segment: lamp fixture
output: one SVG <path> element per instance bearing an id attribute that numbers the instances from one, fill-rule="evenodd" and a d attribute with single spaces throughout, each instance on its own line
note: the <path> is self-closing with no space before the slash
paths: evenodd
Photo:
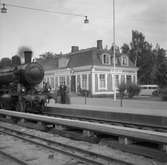
<path id="1" fill-rule="evenodd" d="M 84 16 L 84 23 L 87 24 L 89 23 L 89 21 L 87 17 L 88 16 Z"/>
<path id="2" fill-rule="evenodd" d="M 4 3 L 2 4 L 1 13 L 7 13 L 7 11 L 6 4 Z"/>

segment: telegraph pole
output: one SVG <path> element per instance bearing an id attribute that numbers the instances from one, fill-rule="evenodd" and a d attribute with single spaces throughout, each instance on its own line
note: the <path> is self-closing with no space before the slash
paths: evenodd
<path id="1" fill-rule="evenodd" d="M 116 61 L 115 52 L 115 0 L 113 0 L 113 62 L 114 68 L 113 66 L 114 70 L 113 68 L 114 73 L 113 80 L 113 86 L 114 90 L 113 88 L 114 92 L 114 101 L 116 101 L 116 73 L 115 75 L 116 72 L 115 67 L 116 69 L 115 59 Z"/>

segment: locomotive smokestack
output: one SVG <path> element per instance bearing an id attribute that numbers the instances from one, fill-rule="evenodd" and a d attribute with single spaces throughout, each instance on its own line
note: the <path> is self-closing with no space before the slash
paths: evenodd
<path id="1" fill-rule="evenodd" d="M 27 63 L 31 63 L 32 55 L 32 51 L 24 51 L 24 56 L 26 65 Z"/>

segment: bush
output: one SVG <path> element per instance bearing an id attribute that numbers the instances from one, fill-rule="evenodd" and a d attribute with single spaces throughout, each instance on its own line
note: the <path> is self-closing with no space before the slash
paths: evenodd
<path id="1" fill-rule="evenodd" d="M 159 96 L 159 90 L 156 90 L 152 92 L 152 96 Z"/>
<path id="2" fill-rule="evenodd" d="M 124 97 L 127 86 L 125 83 L 122 83 L 118 85 L 118 90 L 121 98 L 123 98 Z"/>
<path id="3" fill-rule="evenodd" d="M 167 101 L 167 87 L 160 89 L 160 94 L 161 98 L 163 101 Z"/>
<path id="4" fill-rule="evenodd" d="M 80 89 L 80 91 L 79 91 L 81 96 L 84 96 L 89 97 L 90 95 L 90 91 L 85 89 Z"/>
<path id="5" fill-rule="evenodd" d="M 132 98 L 136 95 L 138 95 L 140 91 L 140 87 L 136 84 L 134 83 L 130 83 L 128 84 L 127 85 L 127 90 L 128 98 Z"/>

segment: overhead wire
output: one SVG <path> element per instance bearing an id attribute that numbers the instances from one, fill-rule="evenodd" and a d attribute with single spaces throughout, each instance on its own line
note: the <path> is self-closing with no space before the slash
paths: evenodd
<path id="1" fill-rule="evenodd" d="M 55 14 L 68 15 L 81 17 L 85 17 L 85 15 L 81 14 L 72 13 L 57 11 L 52 10 L 37 8 L 29 7 L 25 6 L 17 5 L 9 3 L 5 3 L 6 6 L 14 7 L 19 8 L 28 9 L 29 10 L 38 11 L 50 13 Z M 1 2 L 0 0 L 0 3 L 1 4 L 4 4 L 2 3 Z"/>

